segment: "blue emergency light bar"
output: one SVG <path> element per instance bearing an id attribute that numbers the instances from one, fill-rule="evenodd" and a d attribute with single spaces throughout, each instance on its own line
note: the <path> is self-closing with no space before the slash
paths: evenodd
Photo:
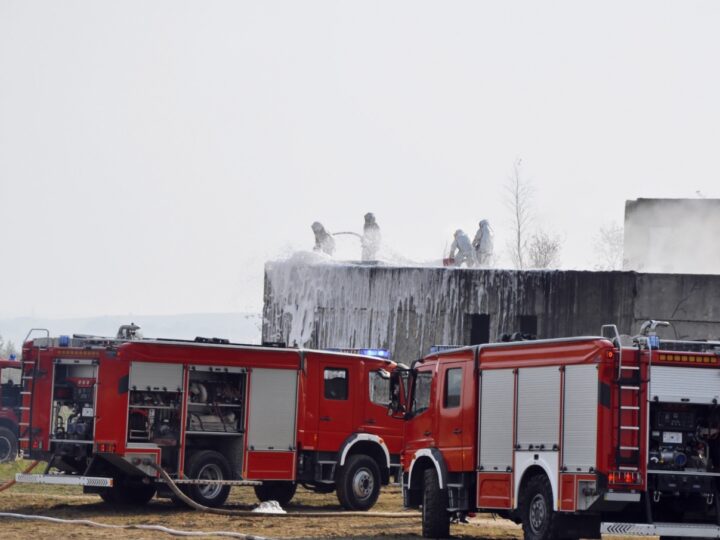
<path id="1" fill-rule="evenodd" d="M 464 345 L 434 345 L 430 347 L 430 349 L 429 353 L 432 354 L 464 347 Z"/>
<path id="2" fill-rule="evenodd" d="M 341 352 L 353 354 L 357 354 L 365 356 L 368 356 L 385 359 L 390 359 L 390 351 L 386 349 L 376 348 L 328 348 L 327 351 Z"/>

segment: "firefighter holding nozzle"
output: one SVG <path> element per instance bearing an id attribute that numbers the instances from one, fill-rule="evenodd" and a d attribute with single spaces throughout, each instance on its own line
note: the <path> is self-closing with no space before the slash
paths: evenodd
<path id="1" fill-rule="evenodd" d="M 329 234 L 321 223 L 316 221 L 311 226 L 315 239 L 315 244 L 312 251 L 319 251 L 331 256 L 333 255 L 335 248 L 335 241 L 330 233 Z"/>
<path id="2" fill-rule="evenodd" d="M 468 267 L 472 267 L 476 264 L 475 253 L 469 238 L 463 230 L 459 229 L 454 232 L 454 239 L 450 248 L 449 258 L 454 261 L 454 265 L 460 267 L 464 262 Z"/>

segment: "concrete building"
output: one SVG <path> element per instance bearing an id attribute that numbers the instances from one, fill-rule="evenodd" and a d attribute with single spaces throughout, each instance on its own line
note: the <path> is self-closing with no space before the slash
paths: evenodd
<path id="1" fill-rule="evenodd" d="M 396 359 L 408 362 L 425 354 L 434 343 L 460 345 L 497 341 L 499 334 L 521 331 L 545 338 L 579 335 L 597 335 L 602 324 L 616 323 L 622 333 L 635 334 L 643 321 L 652 318 L 672 321 L 673 329 L 666 330 L 668 336 L 693 339 L 720 338 L 720 275 L 676 275 L 628 272 L 546 271 L 517 271 L 422 267 L 402 267 L 323 263 L 291 260 L 267 263 L 265 271 L 265 294 L 263 318 L 263 341 L 283 341 L 289 345 L 316 347 L 388 347 Z"/>

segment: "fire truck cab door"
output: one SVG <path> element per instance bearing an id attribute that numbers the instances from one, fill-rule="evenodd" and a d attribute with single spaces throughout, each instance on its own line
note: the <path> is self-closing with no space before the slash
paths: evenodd
<path id="1" fill-rule="evenodd" d="M 295 480 L 296 448 L 296 434 L 298 371 L 292 369 L 252 368 L 249 379 L 249 399 L 246 455 L 244 462 L 244 477 L 248 479 L 269 480 Z"/>
<path id="2" fill-rule="evenodd" d="M 338 449 L 353 430 L 353 405 L 358 402 L 352 392 L 359 391 L 357 381 L 358 371 L 356 367 L 343 362 L 335 362 L 331 360 L 324 360 L 319 362 L 320 374 L 320 388 L 318 400 L 318 450 L 323 451 L 333 451 Z"/>
<path id="3" fill-rule="evenodd" d="M 466 392 L 464 381 L 468 378 L 472 378 L 472 373 L 465 373 L 471 368 L 464 362 L 449 362 L 440 364 L 438 372 L 438 385 L 436 395 L 438 415 L 436 421 L 437 444 L 442 453 L 449 471 L 464 471 L 464 456 L 467 454 L 469 460 L 472 449 L 467 446 L 467 428 L 464 421 L 464 406 L 463 399 Z"/>

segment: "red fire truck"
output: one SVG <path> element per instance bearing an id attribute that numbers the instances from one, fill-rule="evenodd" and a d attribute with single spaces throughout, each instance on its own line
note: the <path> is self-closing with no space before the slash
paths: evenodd
<path id="1" fill-rule="evenodd" d="M 156 494 L 170 496 L 153 464 L 160 465 L 193 500 L 208 506 L 222 506 L 232 485 L 253 485 L 259 499 L 288 503 L 299 483 L 320 493 L 336 490 L 339 501 L 346 509 L 367 510 L 375 504 L 381 484 L 388 484 L 391 475 L 398 475 L 403 421 L 388 417 L 389 374 L 396 366 L 391 360 L 346 353 L 229 344 L 225 340 L 198 338 L 194 341 L 134 339 L 131 328 L 117 339 L 78 336 L 42 337 L 24 343 L 22 354 L 24 397 L 20 442 L 31 458 L 49 462 L 44 475 L 18 475 L 19 482 L 83 485 L 86 492 L 98 492 L 105 501 L 144 504 Z"/>
<path id="2" fill-rule="evenodd" d="M 21 398 L 20 391 L 21 377 L 20 362 L 12 360 L 0 360 L 0 463 L 16 459 L 18 451 L 18 417 Z"/>
<path id="3" fill-rule="evenodd" d="M 601 533 L 707 537 L 720 537 L 720 342 L 704 342 L 660 340 L 654 329 L 660 322 L 648 321 L 637 338 L 620 338 L 614 325 L 603 328 L 609 336 L 527 341 L 473 346 L 431 354 L 415 362 L 403 378 L 398 371 L 392 375 L 392 389 L 407 387 L 407 399 L 393 401 L 392 410 L 406 419 L 405 446 L 402 454 L 404 503 L 408 507 L 422 507 L 423 536 L 447 537 L 451 520 L 460 519 L 479 510 L 496 513 L 522 524 L 526 539 L 597 538 Z"/>

